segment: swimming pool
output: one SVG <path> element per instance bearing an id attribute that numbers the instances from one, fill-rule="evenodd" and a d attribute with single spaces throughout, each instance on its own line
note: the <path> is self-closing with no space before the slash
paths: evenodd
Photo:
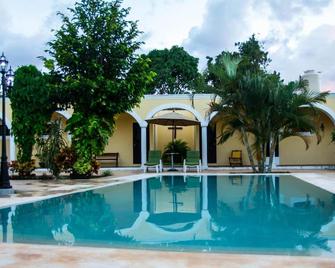
<path id="1" fill-rule="evenodd" d="M 81 246 L 117 247 L 185 251 L 203 251 L 303 255 L 333 255 L 335 236 L 335 195 L 291 176 L 262 176 L 252 175 L 204 176 L 160 176 L 68 195 L 2 209 L 0 211 L 1 235 L 3 242 L 70 245 Z"/>

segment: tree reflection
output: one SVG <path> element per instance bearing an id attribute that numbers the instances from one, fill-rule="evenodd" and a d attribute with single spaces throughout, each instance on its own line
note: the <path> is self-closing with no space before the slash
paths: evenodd
<path id="1" fill-rule="evenodd" d="M 27 242 L 50 243 L 74 244 L 68 240 L 73 239 L 75 244 L 85 244 L 86 242 L 107 243 L 112 243 L 116 241 L 128 240 L 115 233 L 115 220 L 110 206 L 106 201 L 103 194 L 96 193 L 93 191 L 89 191 L 66 196 L 49 199 L 43 201 L 25 205 L 16 206 L 15 216 L 12 218 L 14 242 L 19 242 L 23 243 Z"/>
<path id="2" fill-rule="evenodd" d="M 216 244 L 224 247 L 257 249 L 270 248 L 281 250 L 298 251 L 302 252 L 314 247 L 330 251 L 330 249 L 327 245 L 327 239 L 321 238 L 319 233 L 322 226 L 330 221 L 330 215 L 322 206 L 316 205 L 312 205 L 307 200 L 305 206 L 291 207 L 284 204 L 280 204 L 277 191 L 276 190 L 271 177 L 260 176 L 257 178 L 251 178 L 247 194 L 243 199 L 238 210 L 234 210 L 224 203 L 219 201 L 218 208 L 218 213 L 213 216 L 213 237 Z M 253 189 L 254 180 L 258 181 Z"/>
<path id="3" fill-rule="evenodd" d="M 10 208 L 5 208 L 0 210 L 0 221 L 2 232 L 2 242 L 7 242 L 7 234 L 8 220 L 9 216 Z"/>

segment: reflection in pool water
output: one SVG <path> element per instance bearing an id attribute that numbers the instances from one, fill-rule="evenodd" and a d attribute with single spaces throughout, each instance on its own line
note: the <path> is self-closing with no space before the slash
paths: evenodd
<path id="1" fill-rule="evenodd" d="M 333 245 L 335 237 L 335 200 L 334 195 L 291 176 L 162 176 L 64 196 L 0 210 L 2 242 L 33 243 L 100 246 L 107 247 L 134 247 L 194 251 L 226 251 L 310 255 L 333 255 Z"/>

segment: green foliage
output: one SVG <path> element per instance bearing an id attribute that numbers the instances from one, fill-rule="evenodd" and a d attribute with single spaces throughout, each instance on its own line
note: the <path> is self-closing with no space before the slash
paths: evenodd
<path id="1" fill-rule="evenodd" d="M 49 48 L 47 51 L 52 59 L 44 59 L 45 66 L 50 70 L 55 91 L 63 98 L 60 102 L 64 107 L 71 106 L 74 112 L 68 123 L 67 129 L 73 136 L 73 143 L 78 158 L 74 168 L 81 173 L 90 170 L 91 160 L 94 156 L 102 153 L 109 137 L 112 133 L 115 125 L 114 117 L 118 114 L 131 109 L 138 104 L 146 89 L 146 84 L 152 80 L 153 74 L 149 69 L 149 60 L 135 54 L 142 43 L 136 39 L 140 33 L 135 22 L 127 20 L 129 9 L 121 8 L 121 1 L 82 0 L 74 4 L 74 8 L 69 9 L 71 16 L 59 14 L 62 20 L 62 27 L 55 32 L 55 39 L 48 43 Z"/>
<path id="2" fill-rule="evenodd" d="M 167 160 L 169 156 L 168 153 L 172 153 L 170 152 L 177 153 L 177 154 L 175 158 L 176 161 L 175 162 L 182 162 L 182 160 L 186 158 L 187 151 L 190 149 L 187 144 L 188 143 L 179 139 L 177 139 L 175 140 L 170 142 L 166 145 L 164 149 L 163 158 L 165 161 Z M 179 158 L 179 161 L 178 160 Z"/>
<path id="3" fill-rule="evenodd" d="M 112 120 L 105 120 L 95 115 L 87 115 L 85 118 L 81 113 L 75 112 L 69 120 L 66 129 L 71 131 L 72 135 L 72 142 L 77 155 L 78 159 L 74 166 L 75 170 L 80 174 L 85 174 L 91 170 L 91 166 L 92 156 L 99 155 L 103 153 L 104 149 L 108 142 L 109 137 L 111 136 L 113 131 L 114 125 Z"/>
<path id="4" fill-rule="evenodd" d="M 43 136 L 38 139 L 37 143 L 38 147 L 37 148 L 38 152 L 37 156 L 44 164 L 46 168 L 50 169 L 50 170 L 54 176 L 58 177 L 61 171 L 60 167 L 56 161 L 57 156 L 60 154 L 61 150 L 67 146 L 67 143 L 64 137 L 64 131 L 61 126 L 61 120 L 56 120 L 48 123 L 46 135 L 48 136 L 45 139 Z"/>
<path id="5" fill-rule="evenodd" d="M 235 133 L 239 134 L 247 150 L 249 159 L 254 171 L 265 172 L 266 162 L 266 150 L 268 143 L 270 147 L 270 163 L 268 169 L 270 171 L 275 150 L 278 140 L 293 136 L 299 136 L 304 140 L 308 149 L 308 141 L 298 133 L 302 130 L 309 131 L 316 133 L 319 142 L 321 137 L 315 121 L 317 114 L 315 104 L 325 102 L 327 93 L 316 94 L 306 88 L 306 82 L 301 80 L 285 84 L 281 79 L 278 73 L 267 73 L 265 68 L 270 61 L 267 57 L 267 52 L 262 51 L 254 36 L 245 43 L 238 43 L 239 53 L 224 52 L 217 57 L 215 63 L 209 60 L 206 73 L 208 84 L 212 91 L 218 98 L 212 102 L 210 112 L 218 112 L 217 120 L 223 122 L 219 142 L 224 143 Z M 303 106 L 309 107 L 309 112 L 301 108 Z M 254 139 L 253 145 L 250 143 L 251 139 L 249 133 Z M 257 170 L 254 157 L 257 161 L 258 168 Z"/>
<path id="6" fill-rule="evenodd" d="M 266 72 L 267 67 L 272 60 L 268 57 L 268 52 L 265 51 L 263 45 L 256 39 L 254 34 L 245 42 L 238 42 L 235 44 L 238 48 L 238 52 L 233 54 L 241 58 L 241 62 L 239 65 L 239 70 L 241 73 L 245 73 L 249 72 L 254 73 Z"/>
<path id="7" fill-rule="evenodd" d="M 188 54 L 182 47 L 174 46 L 170 49 L 156 50 L 152 50 L 147 56 L 150 60 L 150 69 L 157 74 L 148 88 L 147 94 L 180 94 L 193 92 L 199 75 L 198 70 L 198 59 Z"/>
<path id="8" fill-rule="evenodd" d="M 266 68 L 272 60 L 268 58 L 268 52 L 264 51 L 262 44 L 252 35 L 247 41 L 234 43 L 238 50 L 234 52 L 224 51 L 215 57 L 215 60 L 208 56 L 207 69 L 203 74 L 205 82 L 207 86 L 200 83 L 198 84 L 197 89 L 204 91 L 205 87 L 205 92 L 213 94 L 213 87 L 208 87 L 208 84 L 214 85 L 214 88 L 219 88 L 223 83 L 227 83 L 234 76 L 236 76 L 236 81 L 243 76 L 247 74 L 266 74 Z M 235 67 L 235 70 L 230 69 Z M 234 85 L 235 88 L 238 85 Z"/>
<path id="9" fill-rule="evenodd" d="M 11 102 L 12 112 L 12 132 L 15 138 L 15 142 L 18 149 L 17 158 L 20 163 L 25 163 L 30 161 L 31 159 L 33 147 L 36 142 L 36 137 L 42 134 L 45 129 L 45 125 L 50 119 L 52 112 L 56 110 L 57 107 L 52 100 L 51 93 L 48 83 L 49 77 L 41 73 L 35 66 L 30 65 L 19 67 L 15 73 L 15 85 L 9 93 L 9 97 Z"/>

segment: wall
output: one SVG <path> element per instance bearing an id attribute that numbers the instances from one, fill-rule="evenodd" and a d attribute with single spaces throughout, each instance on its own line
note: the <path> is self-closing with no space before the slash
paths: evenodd
<path id="1" fill-rule="evenodd" d="M 109 142 L 105 149 L 105 153 L 112 152 L 119 152 L 119 166 L 133 166 L 133 123 L 136 122 L 133 117 L 128 114 L 124 113 L 119 116 L 116 121 L 116 128 L 113 135 L 109 140 Z"/>
<path id="2" fill-rule="evenodd" d="M 333 128 L 329 119 L 323 118 L 326 129 L 322 143 L 317 146 L 314 141 L 309 150 L 305 152 L 304 143 L 297 138 L 290 138 L 281 142 L 280 147 L 281 164 L 287 165 L 312 164 L 335 164 L 335 145 L 329 143 L 329 138 L 330 132 Z M 208 116 L 209 104 L 214 96 L 207 94 L 200 94 L 194 96 L 193 102 L 190 95 L 167 95 L 159 96 L 147 95 L 133 111 L 138 114 L 143 123 L 149 112 L 160 105 L 175 103 L 186 105 L 190 107 L 194 106 L 194 108 L 200 115 L 201 119 L 205 120 Z M 136 121 L 127 114 L 121 114 L 118 119 L 116 126 L 117 128 L 106 149 L 106 152 L 120 152 L 120 166 L 133 166 L 132 159 L 132 123 Z M 229 157 L 232 150 L 241 149 L 243 154 L 243 164 L 248 165 L 249 163 L 246 151 L 243 145 L 236 135 L 222 145 L 218 145 L 217 152 L 217 165 L 229 165 Z M 177 131 L 177 137 L 186 140 L 191 148 L 199 149 L 199 131 L 198 127 L 186 127 L 181 131 Z M 171 131 L 164 127 L 158 126 L 156 133 L 157 140 L 156 143 L 157 148 L 163 150 L 164 146 L 171 140 Z M 327 98 L 326 106 L 330 108 L 335 112 L 335 94 L 330 94 Z M 10 123 L 12 116 L 9 100 L 6 100 L 7 118 Z M 154 147 L 153 137 L 155 136 L 154 129 L 151 125 L 150 130 L 150 148 Z M 74 111 L 69 109 L 67 112 L 70 114 Z M 221 127 L 217 126 L 217 135 Z"/>
<path id="3" fill-rule="evenodd" d="M 317 144 L 317 140 L 315 135 L 307 139 L 311 141 L 310 148 L 307 151 L 305 145 L 301 138 L 295 137 L 290 137 L 285 139 L 281 141 L 279 147 L 280 161 L 280 165 L 335 165 L 335 144 L 330 142 L 331 138 L 331 131 L 335 128 L 330 119 L 326 115 L 322 114 L 321 115 L 319 122 L 324 124 L 325 130 L 322 136 L 322 140 L 320 144 Z"/>
<path id="4" fill-rule="evenodd" d="M 218 144 L 217 147 L 217 165 L 224 166 L 229 166 L 229 158 L 231 155 L 232 150 L 242 150 L 242 161 L 243 165 L 250 165 L 250 162 L 247 153 L 247 151 L 244 146 L 240 139 L 240 135 L 236 132 L 232 137 L 227 140 L 224 144 Z M 216 126 L 216 136 L 219 137 L 221 132 L 222 125 L 219 121 Z M 250 139 L 251 144 L 252 143 L 252 139 Z M 216 165 L 214 164 L 209 164 L 212 165 Z"/>
<path id="5" fill-rule="evenodd" d="M 322 112 L 318 121 L 319 124 L 323 123 L 325 127 L 325 130 L 322 135 L 322 139 L 321 143 L 317 144 L 317 140 L 315 135 L 309 138 L 310 142 L 310 147 L 306 152 L 306 147 L 304 141 L 298 137 L 290 137 L 285 139 L 280 142 L 279 147 L 280 165 L 335 165 L 335 144 L 330 142 L 331 138 L 331 132 L 335 127 L 329 117 Z M 232 150 L 242 150 L 243 165 L 250 165 L 249 159 L 245 148 L 240 139 L 238 134 L 236 134 L 230 138 L 223 144 L 217 145 L 217 163 L 212 165 L 229 166 L 229 157 Z M 217 122 L 217 136 L 220 136 L 221 127 L 221 123 Z"/>

